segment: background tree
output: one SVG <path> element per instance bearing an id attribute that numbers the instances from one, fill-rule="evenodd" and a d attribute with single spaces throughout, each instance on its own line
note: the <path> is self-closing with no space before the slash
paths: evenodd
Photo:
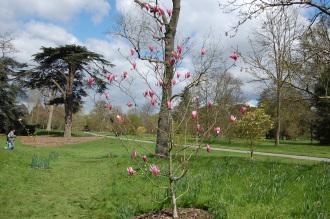
<path id="1" fill-rule="evenodd" d="M 239 21 L 237 25 L 233 26 L 233 30 L 236 32 L 240 26 L 246 22 L 263 14 L 266 12 L 272 11 L 276 13 L 274 14 L 280 13 L 284 10 L 290 9 L 294 7 L 297 8 L 308 9 L 311 26 L 319 17 L 330 17 L 330 2 L 327 0 L 289 0 L 285 1 L 273 0 L 254 0 L 250 1 L 230 0 L 219 2 L 220 7 L 227 13 L 235 13 L 239 16 Z"/>
<path id="2" fill-rule="evenodd" d="M 242 117 L 235 125 L 235 129 L 238 137 L 244 138 L 244 139 L 248 140 L 250 148 L 250 153 L 252 159 L 253 156 L 253 152 L 254 152 L 257 140 L 263 137 L 265 137 L 265 134 L 271 129 L 272 125 L 272 123 L 269 115 L 266 114 L 262 108 L 257 108 L 250 111 L 249 111 L 244 115 Z"/>
<path id="3" fill-rule="evenodd" d="M 220 112 L 218 120 L 221 125 L 222 129 L 222 136 L 230 137 L 232 129 L 230 129 L 231 125 L 229 119 L 231 115 L 231 112 L 235 111 L 236 105 L 242 103 L 243 99 L 242 92 L 241 88 L 243 84 L 241 80 L 235 77 L 228 71 L 224 70 L 223 72 L 210 74 L 206 80 L 200 83 L 200 84 L 197 88 L 197 95 L 199 98 L 201 106 L 206 106 L 213 105 L 213 108 L 206 107 L 200 112 L 201 123 L 205 128 L 212 124 L 214 113 L 210 111 L 213 110 Z M 211 133 L 208 134 L 211 136 Z"/>
<path id="4" fill-rule="evenodd" d="M 283 12 L 279 14 L 268 13 L 261 30 L 257 31 L 255 40 L 251 41 L 252 53 L 244 58 L 244 61 L 248 64 L 247 71 L 256 78 L 256 81 L 262 82 L 276 90 L 276 120 L 275 125 L 276 129 L 275 140 L 275 145 L 278 145 L 280 141 L 281 123 L 281 112 L 282 90 L 291 77 L 291 69 L 292 67 L 289 61 L 295 49 L 298 38 L 300 35 L 299 31 L 301 27 L 298 23 L 298 18 L 296 13 Z"/>
<path id="5" fill-rule="evenodd" d="M 314 98 L 330 99 L 330 92 L 328 89 L 328 84 L 330 84 L 330 80 L 328 77 L 324 77 L 324 73 L 327 72 L 327 69 L 330 64 L 330 50 L 329 52 L 330 44 L 330 31 L 329 33 L 330 25 L 330 17 L 324 18 L 317 22 L 312 28 L 305 32 L 300 41 L 299 54 L 295 61 L 295 66 L 298 66 L 294 69 L 292 80 L 290 81 L 290 85 L 295 88 L 304 92 Z M 315 93 L 320 87 L 322 85 L 325 92 L 319 92 Z"/>
<path id="6" fill-rule="evenodd" d="M 315 98 L 314 101 L 315 106 L 316 110 L 317 118 L 315 121 L 315 136 L 320 142 L 320 144 L 326 145 L 330 145 L 330 99 L 328 98 L 323 99 L 321 98 Z M 324 84 L 323 85 L 324 81 L 330 81 L 330 66 L 327 66 L 329 67 L 324 69 L 325 71 L 322 76 L 326 78 L 324 78 L 320 79 L 319 83 L 317 84 L 315 89 L 315 93 L 321 96 L 325 95 L 330 89 L 330 83 Z"/>
<path id="7" fill-rule="evenodd" d="M 97 88 L 97 92 L 102 92 L 106 87 L 105 77 L 104 73 L 108 73 L 104 67 L 112 65 L 108 61 L 104 59 L 102 55 L 92 52 L 81 46 L 75 45 L 67 45 L 55 48 L 47 47 L 42 47 L 41 52 L 34 55 L 34 61 L 39 65 L 31 71 L 28 72 L 26 86 L 33 89 L 48 88 L 52 90 L 58 90 L 61 92 L 61 96 L 53 100 L 53 103 L 60 104 L 64 104 L 65 114 L 65 118 L 64 137 L 71 137 L 72 121 L 73 112 L 77 112 L 82 102 L 82 97 L 87 96 L 86 89 L 96 84 Z M 86 76 L 89 76 L 86 84 L 85 82 Z M 101 72 L 98 70 L 102 69 Z"/>
<path id="8" fill-rule="evenodd" d="M 283 93 L 282 104 L 281 129 L 280 138 L 293 139 L 300 137 L 309 138 L 311 134 L 312 122 L 315 118 L 315 113 L 311 109 L 312 103 L 308 97 L 307 99 L 303 92 L 295 89 L 289 86 L 284 86 L 282 92 Z M 276 119 L 276 94 L 275 89 L 271 88 L 265 88 L 262 92 L 259 98 L 259 106 L 263 106 L 266 113 L 271 116 L 273 121 L 277 120 Z M 275 137 L 275 130 L 272 130 L 268 137 Z"/>
<path id="9" fill-rule="evenodd" d="M 21 127 L 19 120 L 24 114 L 24 107 L 18 104 L 17 99 L 21 93 L 23 94 L 21 89 L 16 79 L 17 79 L 19 73 L 26 65 L 18 62 L 9 56 L 16 51 L 12 43 L 13 38 L 8 34 L 2 34 L 0 37 L 0 48 L 1 52 L 0 63 L 0 132 L 8 132 L 9 129 Z"/>

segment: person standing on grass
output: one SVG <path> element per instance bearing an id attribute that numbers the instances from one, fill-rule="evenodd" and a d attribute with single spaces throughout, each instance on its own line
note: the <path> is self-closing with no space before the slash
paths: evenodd
<path id="1" fill-rule="evenodd" d="M 11 130 L 7 136 L 7 148 L 5 149 L 12 150 L 14 149 L 14 142 L 16 137 L 15 132 L 15 130 L 12 130 L 12 132 Z"/>

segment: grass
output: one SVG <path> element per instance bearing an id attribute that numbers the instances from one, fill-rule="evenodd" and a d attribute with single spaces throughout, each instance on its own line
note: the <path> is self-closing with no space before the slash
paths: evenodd
<path id="1" fill-rule="evenodd" d="M 166 207 L 167 203 L 158 203 L 163 197 L 165 191 L 157 189 L 152 183 L 140 175 L 129 177 L 126 172 L 127 167 L 134 164 L 120 141 L 109 139 L 103 139 L 95 142 L 89 142 L 57 148 L 34 148 L 17 143 L 14 151 L 10 152 L 0 149 L 0 218 L 129 218 L 136 215 Z M 178 201 L 180 207 L 194 206 L 207 209 L 214 214 L 216 218 L 330 218 L 330 168 L 329 164 L 306 161 L 259 157 L 252 161 L 245 155 L 233 156 L 229 153 L 217 152 L 208 154 L 203 150 L 197 160 L 193 162 L 187 177 L 178 186 L 178 192 L 182 193 L 189 187 L 189 192 Z M 50 169 L 39 169 L 31 168 L 31 160 L 33 156 L 47 157 L 54 153 L 59 156 L 55 159 L 50 161 Z M 157 163 L 163 171 L 167 168 L 165 163 L 154 158 L 149 154 L 151 163 Z M 167 184 L 158 176 L 155 180 L 156 184 Z M 5 145 L 5 139 L 0 137 L 0 145 Z"/>

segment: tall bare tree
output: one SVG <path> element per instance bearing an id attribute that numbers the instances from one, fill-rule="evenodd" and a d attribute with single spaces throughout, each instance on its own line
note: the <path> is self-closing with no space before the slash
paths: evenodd
<path id="1" fill-rule="evenodd" d="M 298 39 L 301 34 L 301 26 L 298 25 L 298 16 L 296 12 L 281 11 L 281 13 L 273 12 L 268 12 L 261 30 L 257 31 L 255 38 L 251 43 L 252 53 L 243 58 L 246 63 L 248 64 L 247 71 L 253 75 L 257 81 L 260 81 L 275 88 L 276 92 L 276 120 L 275 124 L 276 130 L 276 137 L 275 144 L 278 145 L 280 140 L 281 120 L 281 103 L 283 86 L 290 81 L 291 77 L 292 68 L 290 60 L 291 60 L 298 43 Z"/>
<path id="2" fill-rule="evenodd" d="M 233 28 L 234 31 L 237 31 L 240 26 L 249 20 L 259 16 L 265 12 L 274 11 L 279 12 L 283 10 L 289 9 L 293 7 L 297 8 L 301 8 L 309 10 L 311 25 L 319 18 L 324 16 L 326 17 L 330 17 L 330 0 L 242 0 L 226 0 L 219 2 L 220 7 L 226 12 L 230 13 L 235 12 L 239 18 L 239 22 Z"/>

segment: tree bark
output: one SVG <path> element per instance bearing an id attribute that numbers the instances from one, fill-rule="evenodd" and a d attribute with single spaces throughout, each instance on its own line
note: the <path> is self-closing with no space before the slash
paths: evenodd
<path id="1" fill-rule="evenodd" d="M 172 0 L 173 8 L 173 13 L 171 19 L 169 23 L 165 25 L 166 29 L 165 36 L 165 66 L 164 79 L 164 83 L 162 91 L 162 97 L 158 122 L 157 136 L 155 153 L 160 156 L 164 156 L 167 157 L 168 155 L 169 145 L 168 147 L 169 139 L 170 126 L 169 121 L 169 110 L 167 107 L 167 101 L 171 101 L 172 91 L 172 86 L 171 81 L 173 77 L 174 73 L 174 67 L 171 65 L 172 51 L 174 51 L 175 38 L 178 21 L 180 12 L 180 0 Z"/>
<path id="2" fill-rule="evenodd" d="M 46 131 L 51 131 L 52 129 L 52 121 L 54 109 L 54 105 L 50 105 L 49 108 L 49 112 L 47 124 Z"/>
<path id="3" fill-rule="evenodd" d="M 163 89 L 162 94 L 162 99 L 161 104 L 158 121 L 157 137 L 156 144 L 156 148 L 155 153 L 160 156 L 164 156 L 167 157 L 168 155 L 168 146 L 169 140 L 170 126 L 169 122 L 170 122 L 169 114 L 169 110 L 167 107 L 167 102 L 169 97 L 171 97 L 171 92 L 170 92 L 172 88 L 171 87 L 167 89 Z"/>
<path id="4" fill-rule="evenodd" d="M 276 95 L 276 131 L 275 140 L 275 144 L 277 147 L 280 143 L 280 132 L 281 126 L 280 122 L 281 112 L 280 108 L 281 106 L 281 89 L 278 84 L 277 86 Z"/>
<path id="5" fill-rule="evenodd" d="M 54 105 L 49 105 L 49 110 L 47 111 L 49 111 L 47 124 L 46 131 L 51 131 L 52 129 L 52 121 L 54 109 Z M 51 92 L 50 93 L 49 99 L 52 100 L 54 96 L 53 92 L 55 91 Z"/>
<path id="6" fill-rule="evenodd" d="M 65 120 L 64 133 L 64 137 L 69 138 L 71 137 L 72 128 L 72 124 L 73 106 L 73 89 L 74 75 L 75 69 L 72 67 L 70 67 L 69 72 L 69 74 L 66 87 L 66 93 L 64 103 L 65 101 L 64 107 L 65 105 Z"/>

